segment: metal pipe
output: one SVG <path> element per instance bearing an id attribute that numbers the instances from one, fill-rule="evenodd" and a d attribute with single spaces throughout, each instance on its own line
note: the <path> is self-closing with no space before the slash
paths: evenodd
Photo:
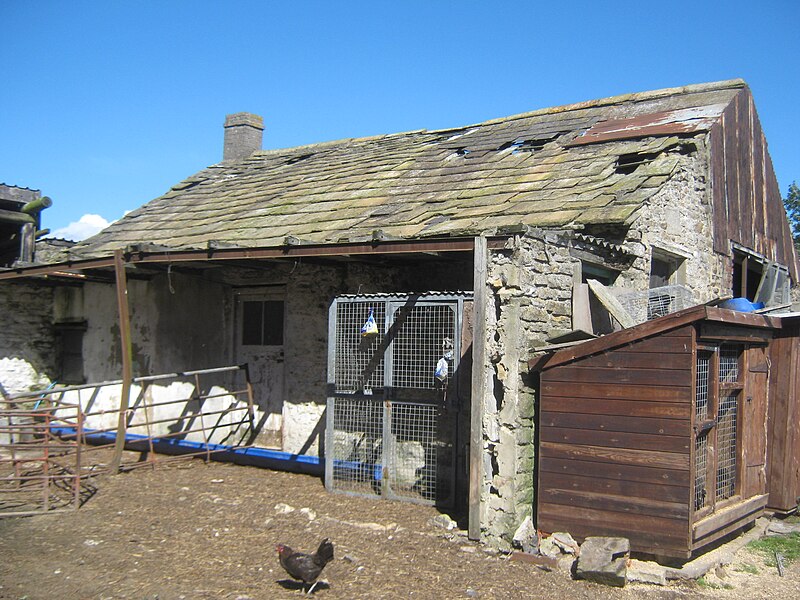
<path id="1" fill-rule="evenodd" d="M 52 206 L 52 200 L 47 196 L 43 196 L 39 198 L 27 203 L 22 207 L 21 212 L 31 215 L 41 212 L 43 210 Z"/>

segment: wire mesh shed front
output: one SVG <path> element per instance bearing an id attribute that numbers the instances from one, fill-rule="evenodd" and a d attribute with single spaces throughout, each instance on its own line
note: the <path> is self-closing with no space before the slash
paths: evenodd
<path id="1" fill-rule="evenodd" d="M 538 460 L 537 527 L 545 532 L 568 531 L 578 538 L 593 536 L 627 536 L 633 551 L 684 558 L 757 519 L 766 504 L 766 425 L 769 378 L 781 376 L 769 367 L 768 350 L 780 325 L 778 319 L 701 306 L 662 317 L 555 353 L 541 363 Z"/>
<path id="2" fill-rule="evenodd" d="M 326 486 L 333 491 L 370 496 L 377 495 L 414 502 L 450 506 L 454 502 L 459 404 L 457 390 L 463 352 L 464 305 L 472 300 L 468 293 L 432 293 L 423 295 L 400 295 L 338 296 L 331 305 L 329 316 L 328 403 L 326 438 Z"/>

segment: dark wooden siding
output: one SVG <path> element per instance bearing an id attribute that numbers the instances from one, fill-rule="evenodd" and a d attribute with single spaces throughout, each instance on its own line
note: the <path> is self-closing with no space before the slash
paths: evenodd
<path id="1" fill-rule="evenodd" d="M 780 511 L 789 511 L 797 506 L 800 495 L 800 432 L 797 425 L 800 418 L 800 344 L 800 328 L 795 324 L 782 331 L 780 336 L 775 338 L 770 349 L 771 368 L 769 400 L 767 481 L 769 494 L 768 507 Z"/>
<path id="2" fill-rule="evenodd" d="M 690 548 L 689 532 L 691 476 L 691 420 L 693 384 L 692 326 L 685 326 L 611 351 L 587 357 L 543 371 L 541 380 L 539 478 L 537 508 L 538 528 L 548 532 L 565 530 L 580 538 L 592 535 L 617 535 L 629 538 L 634 551 L 684 556 Z"/>
<path id="3" fill-rule="evenodd" d="M 783 206 L 782 197 L 772 165 L 767 146 L 749 89 L 745 87 L 739 92 L 710 133 L 710 171 L 714 217 L 714 249 L 721 254 L 729 255 L 729 239 L 734 241 L 788 267 L 794 281 L 798 281 L 798 268 L 790 231 Z"/>

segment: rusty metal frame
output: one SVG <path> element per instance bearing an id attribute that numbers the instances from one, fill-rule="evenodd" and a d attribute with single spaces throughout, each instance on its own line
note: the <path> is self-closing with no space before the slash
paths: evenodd
<path id="1" fill-rule="evenodd" d="M 464 238 L 421 240 L 406 240 L 329 244 L 302 244 L 273 247 L 233 248 L 211 248 L 203 250 L 161 250 L 150 251 L 133 246 L 121 251 L 124 265 L 144 265 L 151 264 L 253 260 L 319 258 L 420 253 L 472 252 L 474 248 L 474 237 Z M 78 280 L 86 276 L 81 272 L 87 270 L 116 268 L 116 257 L 106 257 L 93 259 L 73 260 L 47 265 L 14 268 L 0 271 L 0 281 L 30 277 L 48 277 Z M 512 233 L 487 238 L 488 249 L 501 249 Z"/>
<path id="2" fill-rule="evenodd" d="M 256 423 L 252 387 L 246 365 L 239 365 L 134 378 L 129 381 L 143 385 L 141 393 L 132 407 L 119 410 L 118 418 L 128 425 L 138 413 L 144 415 L 134 427 L 146 429 L 147 434 L 133 439 L 117 434 L 118 426 L 103 428 L 88 428 L 92 418 L 115 411 L 92 409 L 91 400 L 77 404 L 65 400 L 64 395 L 70 392 L 122 385 L 123 379 L 6 395 L 0 402 L 0 517 L 22 516 L 77 508 L 94 490 L 92 479 L 101 474 L 199 457 L 210 459 L 213 454 L 229 449 L 249 447 L 254 439 Z M 146 387 L 156 382 L 184 379 L 194 381 L 194 393 L 187 398 L 172 399 L 157 403 L 147 401 Z M 243 380 L 221 394 L 201 394 L 200 379 L 203 375 L 240 372 Z M 212 443 L 205 417 L 220 418 L 233 413 L 240 415 L 224 426 L 238 432 L 233 444 Z M 179 455 L 158 454 L 159 445 L 193 433 L 201 433 L 204 441 L 191 448 L 183 448 Z M 201 408 L 195 413 L 182 412 L 179 417 L 154 418 L 156 408 L 190 402 L 199 399 Z M 203 400 L 233 396 L 240 405 L 212 410 L 202 409 Z M 167 434 L 155 434 L 152 426 L 178 422 L 189 424 Z M 136 453 L 135 458 L 120 453 L 120 461 L 116 466 L 108 462 L 108 455 L 121 445 L 125 449 Z"/>

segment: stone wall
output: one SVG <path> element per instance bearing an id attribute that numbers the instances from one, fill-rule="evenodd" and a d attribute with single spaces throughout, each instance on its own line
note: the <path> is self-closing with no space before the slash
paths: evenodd
<path id="1" fill-rule="evenodd" d="M 534 346 L 541 345 L 547 338 L 571 329 L 571 304 L 573 273 L 577 260 L 570 256 L 563 232 L 533 231 L 510 242 L 505 249 L 490 254 L 487 270 L 488 299 L 487 304 L 487 345 L 489 364 L 484 366 L 491 385 L 485 400 L 483 421 L 484 483 L 481 494 L 482 508 L 482 535 L 491 543 L 502 548 L 509 548 L 514 531 L 524 519 L 532 513 L 534 499 L 535 429 L 535 384 L 528 373 L 527 361 Z"/>
<path id="2" fill-rule="evenodd" d="M 532 349 L 554 336 L 572 330 L 572 289 L 581 260 L 570 255 L 568 231 L 531 231 L 517 237 L 503 250 L 490 253 L 487 277 L 487 334 L 488 364 L 483 365 L 490 386 L 484 403 L 483 444 L 482 534 L 491 544 L 508 549 L 515 530 L 532 511 L 535 500 L 534 479 L 535 458 L 536 374 L 528 372 L 527 362 L 532 356 Z M 683 277 L 698 304 L 722 296 L 730 286 L 729 258 L 713 253 L 711 210 L 704 164 L 693 157 L 680 156 L 674 174 L 634 217 L 623 244 L 635 258 L 616 280 L 614 287 L 633 290 L 648 290 L 652 248 L 684 258 Z"/>
<path id="3" fill-rule="evenodd" d="M 9 281 L 2 281 L 0 286 L 0 384 L 9 393 L 17 393 L 46 387 L 55 376 L 57 360 L 56 355 L 56 341 L 52 325 L 53 299 L 53 288 L 49 286 Z"/>
<path id="4" fill-rule="evenodd" d="M 685 271 L 683 285 L 690 289 L 696 303 L 700 304 L 728 294 L 731 287 L 729 258 L 714 253 L 711 196 L 707 175 L 707 166 L 701 157 L 705 155 L 700 140 L 696 139 L 699 149 L 696 155 L 686 156 L 680 155 L 678 164 L 672 176 L 639 211 L 628 233 L 625 246 L 639 256 L 630 269 L 619 278 L 615 285 L 638 290 L 648 289 L 652 248 L 684 258 Z"/>

